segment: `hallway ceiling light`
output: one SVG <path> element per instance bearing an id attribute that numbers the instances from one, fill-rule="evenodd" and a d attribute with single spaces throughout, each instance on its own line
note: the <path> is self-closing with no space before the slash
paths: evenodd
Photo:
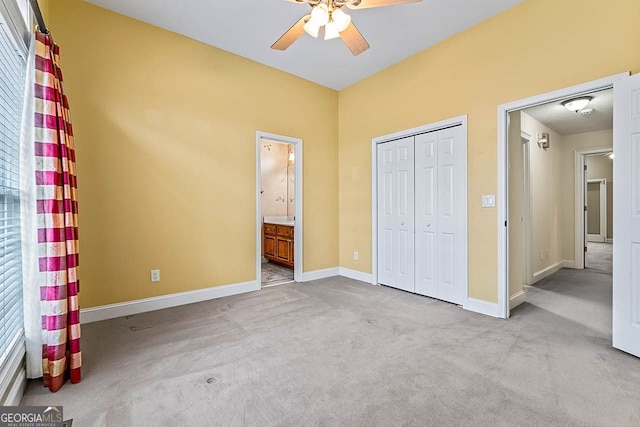
<path id="1" fill-rule="evenodd" d="M 594 98 L 590 96 L 584 96 L 582 97 L 572 99 L 562 102 L 562 105 L 569 110 L 574 112 L 578 112 L 586 107 L 589 102 Z"/>

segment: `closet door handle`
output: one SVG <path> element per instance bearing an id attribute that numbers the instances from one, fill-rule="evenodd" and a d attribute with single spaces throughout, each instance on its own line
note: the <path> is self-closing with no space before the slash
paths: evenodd
<path id="1" fill-rule="evenodd" d="M 402 221 L 401 226 L 404 226 L 406 224 L 403 222 Z"/>
<path id="2" fill-rule="evenodd" d="M 430 224 L 426 224 L 426 227 L 430 227 L 432 225 Z"/>

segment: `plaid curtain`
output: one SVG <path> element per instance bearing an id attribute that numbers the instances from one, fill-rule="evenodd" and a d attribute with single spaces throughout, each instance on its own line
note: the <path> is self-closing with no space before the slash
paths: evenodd
<path id="1" fill-rule="evenodd" d="M 48 35 L 36 32 L 35 61 L 35 115 L 34 119 L 36 192 L 37 203 L 38 251 L 43 348 L 43 368 L 44 386 L 55 392 L 63 385 L 68 377 L 73 384 L 81 380 L 81 365 L 79 303 L 78 252 L 77 187 L 73 135 L 67 99 L 63 92 L 61 71 L 59 65 L 59 48 Z"/>

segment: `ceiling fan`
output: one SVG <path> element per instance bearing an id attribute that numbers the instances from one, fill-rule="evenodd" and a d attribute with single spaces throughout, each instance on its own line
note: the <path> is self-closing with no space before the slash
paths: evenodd
<path id="1" fill-rule="evenodd" d="M 317 38 L 322 27 L 324 27 L 324 37 L 326 41 L 340 36 L 355 57 L 371 47 L 356 27 L 351 21 L 351 16 L 342 10 L 343 6 L 354 10 L 418 2 L 422 0 L 286 0 L 291 2 L 308 4 L 312 8 L 311 13 L 304 16 L 299 20 L 272 45 L 271 49 L 285 50 L 306 32 L 310 35 Z"/>

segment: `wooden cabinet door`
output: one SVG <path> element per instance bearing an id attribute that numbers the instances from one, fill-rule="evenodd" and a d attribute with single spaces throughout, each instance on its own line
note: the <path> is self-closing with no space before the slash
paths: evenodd
<path id="1" fill-rule="evenodd" d="M 291 242 L 289 239 L 277 237 L 277 259 L 281 261 L 289 263 L 291 262 L 290 257 L 290 250 Z"/>
<path id="2" fill-rule="evenodd" d="M 264 249 L 265 257 L 271 257 L 275 258 L 276 256 L 277 245 L 276 238 L 272 236 L 269 236 L 265 235 L 264 238 Z"/>
<path id="3" fill-rule="evenodd" d="M 289 262 L 292 264 L 294 264 L 294 242 L 292 239 L 289 243 Z"/>

